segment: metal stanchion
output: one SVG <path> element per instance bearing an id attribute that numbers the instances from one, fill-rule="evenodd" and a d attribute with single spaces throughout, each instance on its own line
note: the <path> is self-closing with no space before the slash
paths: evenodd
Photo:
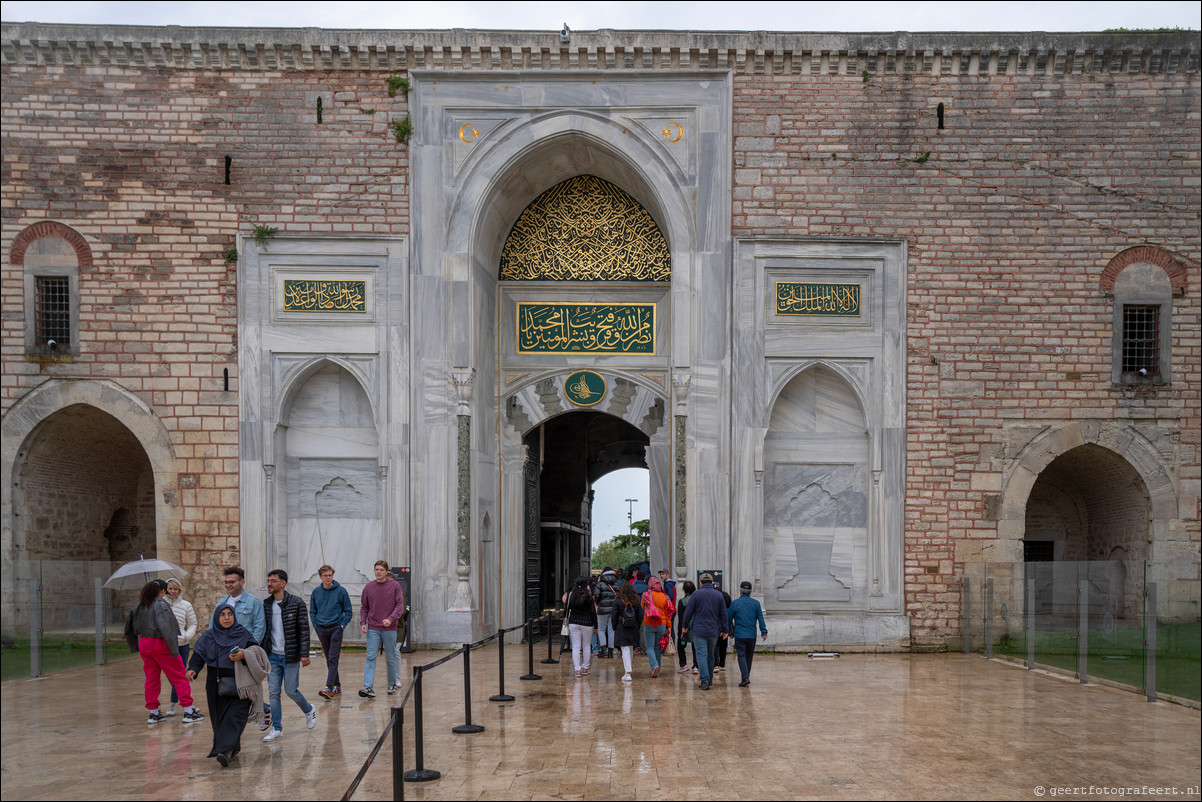
<path id="1" fill-rule="evenodd" d="M 500 702 L 514 701 L 515 697 L 505 693 L 504 681 L 505 675 L 504 640 L 505 630 L 499 628 L 498 633 L 499 644 L 498 649 L 499 677 L 499 690 L 497 694 L 489 697 L 489 701 Z"/>
<path id="2" fill-rule="evenodd" d="M 548 651 L 547 658 L 540 662 L 544 664 L 557 664 L 561 661 L 553 657 L 552 649 L 553 641 L 553 634 L 552 617 L 549 612 L 546 617 L 547 619 L 547 637 Z"/>
<path id="3" fill-rule="evenodd" d="M 534 635 L 534 622 L 539 619 L 534 618 L 530 618 L 527 623 L 528 663 L 529 661 L 528 673 L 520 677 L 521 680 L 541 680 L 541 675 L 535 674 L 534 669 L 533 643 Z"/>
<path id="4" fill-rule="evenodd" d="M 469 734 L 482 732 L 485 728 L 481 725 L 472 724 L 471 717 L 471 693 L 470 664 L 471 644 L 464 644 L 463 649 L 464 679 L 465 713 L 465 724 L 452 727 L 452 732 L 458 734 Z"/>
<path id="5" fill-rule="evenodd" d="M 415 732 L 415 748 L 416 768 L 403 774 L 403 780 L 410 782 L 424 782 L 436 780 L 441 777 L 441 773 L 435 770 L 424 768 L 422 710 L 422 678 L 423 670 L 421 666 L 413 667 L 414 674 Z"/>
<path id="6" fill-rule="evenodd" d="M 403 707 L 393 707 L 392 712 L 393 720 L 392 727 L 393 794 L 394 800 L 404 800 L 403 765 Z"/>

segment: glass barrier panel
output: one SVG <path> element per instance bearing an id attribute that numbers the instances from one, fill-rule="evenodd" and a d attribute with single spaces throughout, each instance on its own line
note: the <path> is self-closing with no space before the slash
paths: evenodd
<path id="1" fill-rule="evenodd" d="M 1199 567 L 1197 563 L 1176 562 L 1172 563 L 1147 563 L 1146 568 L 1146 585 L 1154 589 L 1155 607 L 1148 605 L 1145 614 L 1149 643 L 1154 644 L 1148 664 L 1154 668 L 1155 694 L 1202 702 L 1202 624 L 1199 620 Z"/>

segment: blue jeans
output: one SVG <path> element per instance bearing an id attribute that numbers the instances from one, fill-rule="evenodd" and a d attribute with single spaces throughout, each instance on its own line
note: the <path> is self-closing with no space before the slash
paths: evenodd
<path id="1" fill-rule="evenodd" d="M 284 693 L 297 704 L 304 713 L 308 714 L 314 708 L 298 690 L 300 662 L 287 663 L 283 654 L 272 653 L 269 658 L 271 669 L 268 679 L 272 727 L 276 730 L 282 730 L 281 686 Z"/>
<path id="2" fill-rule="evenodd" d="M 388 685 L 393 686 L 397 684 L 399 673 L 399 657 L 397 651 L 397 630 L 378 630 L 369 628 L 367 632 L 366 646 L 367 650 L 363 683 L 366 688 L 374 686 L 374 680 L 377 656 L 381 644 L 383 645 L 386 664 Z"/>
<path id="3" fill-rule="evenodd" d="M 179 647 L 180 655 L 186 672 L 187 666 L 190 654 L 190 644 L 184 644 Z M 174 686 L 173 685 L 170 699 L 171 703 L 177 703 L 179 700 Z"/>
<path id="4" fill-rule="evenodd" d="M 716 655 L 718 636 L 706 637 L 693 635 L 693 641 L 695 649 L 697 666 L 699 670 L 699 679 L 701 683 L 712 683 L 714 671 L 714 660 Z"/>
<path id="5" fill-rule="evenodd" d="M 644 647 L 649 659 L 650 666 L 653 670 L 659 667 L 662 654 L 658 644 L 659 639 L 666 631 L 666 626 L 662 624 L 655 626 L 650 626 L 644 625 L 643 629 L 644 641 Z"/>

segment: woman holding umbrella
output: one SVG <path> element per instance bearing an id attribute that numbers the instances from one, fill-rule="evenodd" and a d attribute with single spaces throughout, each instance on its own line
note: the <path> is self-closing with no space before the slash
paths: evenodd
<path id="1" fill-rule="evenodd" d="M 159 711 L 160 673 L 166 674 L 185 710 L 183 723 L 188 724 L 202 721 L 205 717 L 194 707 L 189 684 L 184 675 L 184 668 L 178 648 L 179 626 L 172 609 L 163 598 L 168 584 L 159 578 L 147 583 L 141 590 L 139 603 L 131 612 L 126 623 L 125 634 L 131 649 L 137 650 L 142 658 L 145 677 L 145 706 L 150 712 L 147 723 L 152 725 L 165 721 L 166 717 Z"/>
<path id="2" fill-rule="evenodd" d="M 250 631 L 237 622 L 233 605 L 227 602 L 218 611 L 215 625 L 202 634 L 195 645 L 186 676 L 194 680 L 202 667 L 208 667 L 206 690 L 213 732 L 213 745 L 208 757 L 214 757 L 225 768 L 240 751 L 240 737 L 246 726 L 251 709 L 258 711 L 261 705 L 259 685 L 266 674 L 267 658 L 255 641 Z M 242 663 L 249 671 L 245 698 L 240 695 L 239 674 L 234 663 Z"/>

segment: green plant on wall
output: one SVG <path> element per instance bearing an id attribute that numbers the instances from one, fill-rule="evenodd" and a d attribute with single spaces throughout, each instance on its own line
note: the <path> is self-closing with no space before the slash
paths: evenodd
<path id="1" fill-rule="evenodd" d="M 253 237 L 254 241 L 261 251 L 266 251 L 269 242 L 277 233 L 279 228 L 262 224 L 256 224 L 253 230 Z"/>
<path id="2" fill-rule="evenodd" d="M 929 159 L 931 155 L 931 151 L 921 151 L 914 159 L 915 163 L 921 164 L 926 163 Z"/>
<path id="3" fill-rule="evenodd" d="M 221 255 L 224 261 L 228 265 L 234 263 L 238 260 L 239 253 L 235 247 L 231 246 L 223 251 Z"/>
<path id="4" fill-rule="evenodd" d="M 399 90 L 406 96 L 411 90 L 411 84 L 407 77 L 397 74 L 393 74 L 388 76 L 387 80 L 388 92 L 389 97 L 395 97 Z"/>
<path id="5" fill-rule="evenodd" d="M 390 127 L 397 141 L 403 144 L 408 143 L 412 136 L 413 132 L 413 126 L 410 116 L 406 115 L 404 119 L 391 123 Z"/>

